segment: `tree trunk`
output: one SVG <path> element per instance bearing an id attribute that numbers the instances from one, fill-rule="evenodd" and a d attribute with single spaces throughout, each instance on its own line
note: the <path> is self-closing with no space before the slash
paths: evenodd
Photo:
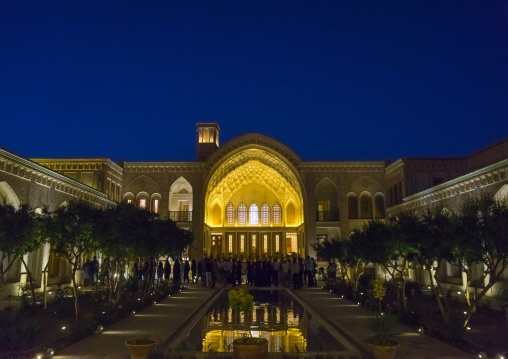
<path id="1" fill-rule="evenodd" d="M 431 269 L 429 265 L 427 268 L 429 274 L 429 278 L 431 282 L 431 287 L 434 295 L 444 323 L 449 324 L 449 316 L 450 312 L 446 298 L 444 296 L 440 297 L 440 293 L 442 296 L 442 290 L 439 281 L 437 277 L 438 270 L 437 269 L 434 276 L 432 276 Z M 436 280 L 436 287 L 434 284 L 433 278 Z"/>
<path id="2" fill-rule="evenodd" d="M 47 308 L 47 272 L 49 265 L 49 257 L 47 262 L 46 265 L 43 270 L 43 298 L 44 310 L 48 309 Z"/>
<path id="3" fill-rule="evenodd" d="M 76 282 L 75 275 L 77 271 L 77 259 L 74 263 L 70 262 L 73 264 L 72 274 L 71 279 L 73 287 L 75 307 L 75 318 L 76 324 L 79 320 L 79 302 L 78 287 Z"/>
<path id="4" fill-rule="evenodd" d="M 23 257 L 21 257 L 21 260 L 25 268 L 30 285 L 30 289 L 32 296 L 32 302 L 35 308 L 36 302 L 35 289 L 33 283 L 33 278 L 31 272 L 28 267 Z"/>

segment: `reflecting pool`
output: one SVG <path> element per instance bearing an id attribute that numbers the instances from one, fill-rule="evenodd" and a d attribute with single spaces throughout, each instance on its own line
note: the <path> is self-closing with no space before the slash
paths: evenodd
<path id="1" fill-rule="evenodd" d="M 268 339 L 268 352 L 323 352 L 342 351 L 346 348 L 312 316 L 284 290 L 253 290 L 249 293 L 254 296 L 255 306 L 254 311 L 245 316 L 229 308 L 226 290 L 191 330 L 188 335 L 179 345 L 180 349 L 186 351 L 207 351 L 212 350 L 220 352 L 232 351 L 232 343 L 234 339 L 250 334 L 255 337 L 262 337 Z"/>

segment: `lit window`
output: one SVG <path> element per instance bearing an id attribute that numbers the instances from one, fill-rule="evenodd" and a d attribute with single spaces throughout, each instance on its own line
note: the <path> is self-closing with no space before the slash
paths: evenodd
<path id="1" fill-rule="evenodd" d="M 142 198 L 144 199 L 140 199 L 139 203 L 139 207 L 142 209 L 145 209 L 146 207 L 146 199 Z"/>
<path id="2" fill-rule="evenodd" d="M 268 204 L 266 203 L 264 203 L 261 208 L 261 225 L 266 226 L 270 225 L 269 224 L 270 218 L 270 208 Z"/>
<path id="3" fill-rule="evenodd" d="M 264 253 L 268 253 L 268 235 L 264 235 Z"/>
<path id="4" fill-rule="evenodd" d="M 256 249 L 256 235 L 252 235 L 252 248 L 254 252 Z"/>
<path id="5" fill-rule="evenodd" d="M 275 248 L 276 252 L 279 252 L 280 250 L 280 239 L 279 235 L 275 235 Z"/>
<path id="6" fill-rule="evenodd" d="M 258 207 L 254 202 L 250 207 L 249 210 L 249 222 L 250 226 L 256 226 L 259 224 Z"/>
<path id="7" fill-rule="evenodd" d="M 226 219 L 227 225 L 234 225 L 235 223 L 235 209 L 233 204 L 231 202 L 226 208 Z"/>
<path id="8" fill-rule="evenodd" d="M 247 209 L 244 203 L 241 203 L 238 208 L 238 224 L 242 226 L 245 226 L 247 223 Z"/>
<path id="9" fill-rule="evenodd" d="M 153 209 L 154 207 L 154 212 L 157 213 L 159 212 L 159 199 L 154 199 L 154 204 Z"/>
<path id="10" fill-rule="evenodd" d="M 230 234 L 228 237 L 228 244 L 229 252 L 232 252 L 233 250 L 233 235 Z"/>
<path id="11" fill-rule="evenodd" d="M 241 253 L 244 253 L 245 247 L 244 249 L 245 241 L 245 237 L 244 235 L 240 235 L 240 249 Z"/>
<path id="12" fill-rule="evenodd" d="M 273 225 L 278 226 L 280 226 L 282 222 L 281 210 L 281 206 L 277 203 L 275 203 L 275 204 L 273 207 Z"/>
<path id="13" fill-rule="evenodd" d="M 132 199 L 127 199 L 127 203 L 130 204 L 132 203 Z"/>

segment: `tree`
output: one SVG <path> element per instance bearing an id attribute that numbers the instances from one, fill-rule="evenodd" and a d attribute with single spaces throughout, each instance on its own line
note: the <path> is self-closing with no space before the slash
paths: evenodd
<path id="1" fill-rule="evenodd" d="M 487 194 L 482 194 L 479 198 L 469 197 L 464 200 L 457 216 L 457 241 L 453 249 L 456 264 L 460 266 L 466 275 L 467 280 L 465 294 L 468 307 L 464 326 L 466 326 L 476 306 L 484 295 L 499 281 L 503 272 L 507 268 L 508 260 L 508 207 L 506 203 Z M 480 292 L 471 300 L 470 289 L 472 284 L 474 267 L 477 263 L 483 266 L 483 273 L 476 279 Z"/>
<path id="2" fill-rule="evenodd" d="M 34 218 L 34 212 L 30 206 L 26 205 L 22 205 L 16 210 L 12 205 L 0 205 L 0 251 L 2 255 L 0 262 L 0 283 L 5 275 L 17 260 L 22 262 L 27 274 L 27 278 L 30 284 L 30 288 L 32 295 L 32 299 L 35 305 L 35 289 L 33 283 L 33 277 L 29 267 L 26 262 L 25 255 L 38 249 L 41 243 L 41 237 L 37 236 L 36 228 Z M 3 263 L 7 259 L 7 265 L 4 270 Z"/>
<path id="3" fill-rule="evenodd" d="M 354 231 L 352 237 L 357 253 L 366 262 L 370 262 L 380 265 L 398 285 L 400 292 L 401 309 L 405 310 L 405 283 L 407 275 L 407 263 L 414 250 L 412 245 L 403 234 L 402 225 L 396 217 L 386 222 L 376 220 L 370 220 L 356 235 Z"/>
<path id="4" fill-rule="evenodd" d="M 445 211 L 442 207 L 428 208 L 421 218 L 414 216 L 413 235 L 410 237 L 416 250 L 413 258 L 428 274 L 432 291 L 444 323 L 449 324 L 451 310 L 449 301 L 441 283 L 441 266 L 453 259 L 452 250 L 456 240 L 456 217 L 451 211 Z M 431 271 L 434 270 L 434 275 Z"/>
<path id="5" fill-rule="evenodd" d="M 101 209 L 95 208 L 86 202 L 78 200 L 73 200 L 66 206 L 61 206 L 54 212 L 48 225 L 49 235 L 54 243 L 54 252 L 61 255 L 72 265 L 71 278 L 75 302 L 75 318 L 77 323 L 79 320 L 79 303 L 78 286 L 76 280 L 76 273 L 80 266 L 81 260 L 86 254 L 90 255 L 97 250 L 99 242 L 98 239 L 99 235 L 97 223 L 99 223 L 102 213 Z"/>

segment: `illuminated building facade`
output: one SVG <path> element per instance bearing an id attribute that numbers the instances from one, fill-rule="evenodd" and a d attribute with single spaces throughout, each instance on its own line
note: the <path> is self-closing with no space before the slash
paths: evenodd
<path id="1" fill-rule="evenodd" d="M 190 256 L 197 259 L 205 255 L 219 256 L 232 254 L 250 257 L 298 255 L 315 255 L 311 244 L 327 239 L 347 238 L 351 230 L 374 218 L 382 219 L 402 208 L 418 210 L 439 202 L 451 209 L 456 209 L 464 195 L 486 191 L 499 195 L 508 194 L 508 140 L 497 143 L 468 157 L 452 158 L 402 158 L 391 164 L 381 161 L 303 161 L 287 146 L 265 135 L 249 134 L 232 139 L 222 146 L 219 142 L 220 127 L 215 123 L 198 123 L 196 134 L 197 161 L 181 162 L 129 162 L 115 163 L 108 159 L 27 159 L 0 149 L 0 200 L 18 206 L 24 202 L 35 208 L 46 206 L 51 210 L 75 198 L 81 198 L 100 206 L 126 201 L 176 221 L 179 226 L 193 230 L 196 239 Z M 36 277 L 41 277 L 40 264 L 50 256 L 50 284 L 69 280 L 67 266 L 61 259 L 51 256 L 50 248 L 45 247 L 29 255 Z M 19 264 L 8 273 L 8 281 L 23 282 L 23 272 Z"/>

